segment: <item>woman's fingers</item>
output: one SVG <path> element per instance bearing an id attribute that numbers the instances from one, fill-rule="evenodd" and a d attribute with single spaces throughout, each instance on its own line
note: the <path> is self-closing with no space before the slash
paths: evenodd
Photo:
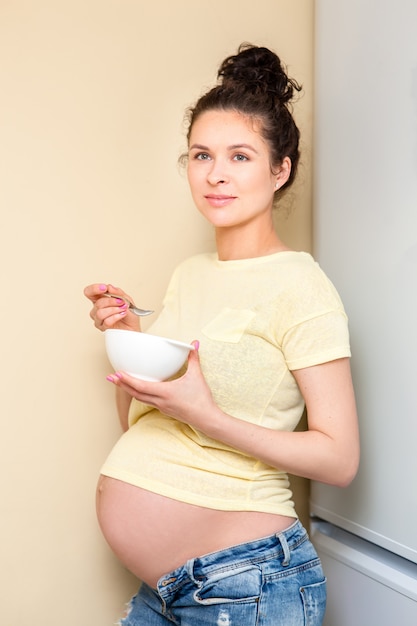
<path id="1" fill-rule="evenodd" d="M 84 290 L 84 295 L 94 304 L 89 314 L 96 328 L 102 331 L 116 327 L 136 331 L 140 330 L 140 326 L 138 318 L 129 312 L 128 305 L 124 299 L 131 299 L 123 290 L 110 284 L 100 283 L 96 283 L 87 286 Z"/>

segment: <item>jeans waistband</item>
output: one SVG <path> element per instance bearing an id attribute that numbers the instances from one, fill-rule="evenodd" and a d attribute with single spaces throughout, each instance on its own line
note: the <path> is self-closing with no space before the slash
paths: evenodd
<path id="1" fill-rule="evenodd" d="M 214 570 L 218 571 L 231 565 L 235 566 L 242 566 L 246 563 L 262 562 L 269 558 L 275 558 L 282 559 L 282 565 L 288 564 L 290 559 L 290 552 L 308 539 L 308 533 L 297 519 L 292 525 L 283 531 L 252 541 L 232 546 L 228 548 L 191 559 L 181 567 L 167 574 L 160 579 L 158 586 L 164 588 L 168 586 L 181 584 L 185 577 L 195 581 Z"/>

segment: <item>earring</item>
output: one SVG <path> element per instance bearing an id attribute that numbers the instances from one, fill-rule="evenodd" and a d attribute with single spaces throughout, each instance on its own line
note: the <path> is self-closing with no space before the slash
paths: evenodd
<path id="1" fill-rule="evenodd" d="M 278 182 L 276 182 L 275 187 L 275 189 L 278 189 L 280 186 Z"/>

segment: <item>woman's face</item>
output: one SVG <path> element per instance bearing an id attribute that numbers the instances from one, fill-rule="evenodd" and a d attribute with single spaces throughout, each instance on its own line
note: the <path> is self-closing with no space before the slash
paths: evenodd
<path id="1" fill-rule="evenodd" d="M 205 112 L 194 122 L 189 139 L 188 178 L 193 199 L 198 209 L 208 221 L 218 228 L 236 226 L 262 220 L 270 221 L 274 192 L 285 183 L 289 176 L 291 164 L 289 159 L 285 159 L 282 165 L 273 173 L 271 168 L 269 147 L 258 131 L 256 122 L 237 112 L 212 110 Z"/>

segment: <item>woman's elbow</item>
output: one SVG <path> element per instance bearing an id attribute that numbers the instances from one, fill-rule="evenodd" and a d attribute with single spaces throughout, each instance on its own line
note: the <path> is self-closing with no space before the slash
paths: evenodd
<path id="1" fill-rule="evenodd" d="M 342 462 L 339 461 L 337 469 L 334 473 L 331 481 L 329 481 L 329 484 L 339 487 L 344 488 L 348 487 L 354 479 L 357 473 L 359 466 L 359 450 L 357 454 L 352 454 Z"/>

